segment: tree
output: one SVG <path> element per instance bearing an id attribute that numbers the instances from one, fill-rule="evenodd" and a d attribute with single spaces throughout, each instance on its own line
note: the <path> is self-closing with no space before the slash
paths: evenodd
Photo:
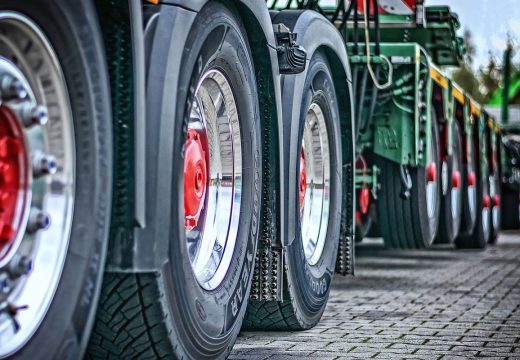
<path id="1" fill-rule="evenodd" d="M 484 102 L 486 96 L 481 92 L 481 88 L 479 80 L 473 69 L 473 60 L 476 53 L 476 48 L 473 42 L 471 32 L 467 29 L 465 29 L 463 35 L 464 42 L 466 50 L 463 61 L 460 68 L 453 72 L 453 80 L 459 85 L 478 102 Z"/>
<path id="2" fill-rule="evenodd" d="M 490 51 L 488 55 L 488 64 L 483 68 L 479 69 L 479 78 L 481 86 L 480 90 L 487 104 L 492 95 L 496 92 L 499 87 L 501 80 L 502 74 L 502 70 L 497 64 L 496 58 L 495 58 Z"/>

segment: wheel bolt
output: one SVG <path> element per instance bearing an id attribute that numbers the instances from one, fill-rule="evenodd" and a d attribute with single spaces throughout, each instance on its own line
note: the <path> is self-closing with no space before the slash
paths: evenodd
<path id="1" fill-rule="evenodd" d="M 32 102 L 26 101 L 20 106 L 14 109 L 21 120 L 26 129 L 36 125 L 42 126 L 48 122 L 48 114 L 46 106 L 36 104 Z"/>
<path id="2" fill-rule="evenodd" d="M 46 175 L 50 175 L 55 174 L 57 170 L 57 166 L 55 157 L 50 155 L 45 154 L 41 152 L 33 154 L 32 165 L 33 163 L 33 176 L 38 177 Z"/>
<path id="3" fill-rule="evenodd" d="M 9 272 L 12 278 L 16 278 L 30 273 L 32 269 L 33 265 L 32 259 L 29 258 L 29 257 L 16 254 L 13 258 L 9 264 Z"/>
<path id="4" fill-rule="evenodd" d="M 4 272 L 3 272 L 1 273 L 0 274 L 0 293 L 5 295 L 9 293 L 11 287 L 11 283 L 8 274 Z"/>
<path id="5" fill-rule="evenodd" d="M 50 225 L 51 220 L 49 215 L 41 210 L 37 208 L 33 207 L 30 212 L 27 227 L 27 231 L 30 235 L 40 230 L 47 229 Z"/>
<path id="6" fill-rule="evenodd" d="M 11 76 L 7 75 L 0 80 L 0 85 L 1 97 L 3 101 L 14 100 L 21 100 L 27 97 L 28 93 L 23 84 L 17 79 Z"/>

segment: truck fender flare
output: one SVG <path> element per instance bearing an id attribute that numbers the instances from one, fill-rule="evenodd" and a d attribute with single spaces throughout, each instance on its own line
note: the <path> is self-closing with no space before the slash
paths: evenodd
<path id="1" fill-rule="evenodd" d="M 354 133 L 354 118 L 352 82 L 349 63 L 345 43 L 336 28 L 326 18 L 314 11 L 299 11 L 289 10 L 271 14 L 273 24 L 283 23 L 293 32 L 297 34 L 297 44 L 302 46 L 306 49 L 309 62 L 315 52 L 319 50 L 324 52 L 329 60 L 334 77 L 334 83 L 338 97 L 338 102 L 342 124 L 342 134 L 344 185 L 344 196 L 342 216 L 342 231 L 340 245 L 340 253 L 342 246 L 348 261 L 341 265 L 340 273 L 351 273 L 353 266 L 354 208 L 354 175 L 353 171 L 355 162 Z M 283 139 L 284 143 L 284 166 L 287 177 L 283 183 L 286 194 L 291 194 L 288 190 L 288 186 L 295 183 L 295 173 L 288 170 L 296 167 L 296 163 L 299 159 L 298 138 L 298 128 L 303 88 L 308 69 L 297 75 L 285 75 L 282 79 L 282 96 L 284 127 Z M 287 247 L 296 237 L 295 213 L 296 209 L 290 205 L 295 203 L 294 195 L 286 199 L 285 216 L 287 224 L 285 237 Z"/>

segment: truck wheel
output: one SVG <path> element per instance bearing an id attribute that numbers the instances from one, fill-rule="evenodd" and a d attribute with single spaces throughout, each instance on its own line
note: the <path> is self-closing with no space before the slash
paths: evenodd
<path id="1" fill-rule="evenodd" d="M 437 239 L 437 243 L 445 243 L 449 244 L 453 243 L 458 234 L 461 222 L 462 210 L 461 183 L 462 157 L 462 144 L 460 134 L 460 128 L 458 123 L 454 121 L 453 128 L 453 151 L 452 155 L 448 160 L 448 176 L 442 181 L 447 181 L 447 190 L 442 199 L 440 216 L 439 233 Z"/>
<path id="2" fill-rule="evenodd" d="M 173 169 L 156 175 L 172 174 L 172 199 L 166 199 L 159 194 L 157 203 L 172 215 L 168 225 L 170 251 L 168 262 L 159 273 L 107 274 L 89 350 L 90 358 L 137 358 L 221 359 L 228 355 L 240 330 L 250 290 L 258 232 L 261 184 L 260 119 L 252 57 L 245 38 L 245 31 L 234 12 L 218 2 L 210 2 L 202 9 L 195 20 L 187 39 L 190 48 L 184 50 L 179 83 L 180 94 L 176 99 L 177 109 L 173 133 L 168 135 L 174 137 Z"/>
<path id="3" fill-rule="evenodd" d="M 477 184 L 477 199 L 476 203 L 477 215 L 475 228 L 470 235 L 461 236 L 455 241 L 458 248 L 480 249 L 484 249 L 490 237 L 491 229 L 491 219 L 490 208 L 491 200 L 489 194 L 489 186 L 488 177 L 485 176 L 480 178 Z"/>
<path id="4" fill-rule="evenodd" d="M 304 86 L 302 104 L 300 111 L 299 138 L 300 143 L 298 152 L 300 161 L 297 161 L 296 178 L 298 182 L 288 188 L 298 192 L 295 197 L 299 201 L 293 205 L 299 208 L 297 223 L 299 228 L 296 232 L 297 236 L 286 251 L 286 288 L 284 292 L 283 302 L 271 301 L 254 302 L 249 305 L 245 324 L 245 328 L 283 330 L 299 330 L 311 328 L 317 324 L 321 317 L 326 305 L 334 272 L 340 232 L 341 190 L 342 163 L 338 105 L 330 68 L 326 57 L 318 51 L 313 56 L 309 64 Z"/>
<path id="5" fill-rule="evenodd" d="M 502 228 L 510 230 L 513 229 L 520 229 L 520 193 L 509 188 L 505 186 L 502 189 L 502 196 L 501 200 L 502 214 L 501 221 L 502 219 Z"/>
<path id="6" fill-rule="evenodd" d="M 1 0 L 0 5 L 0 165 L 2 206 L 0 220 L 0 358 L 27 359 L 77 359 L 82 357 L 88 338 L 98 299 L 105 259 L 111 203 L 112 175 L 112 142 L 108 79 L 99 28 L 94 20 L 97 14 L 88 1 L 21 1 Z"/>
<path id="7" fill-rule="evenodd" d="M 489 176 L 490 202 L 491 210 L 490 209 L 491 223 L 491 230 L 489 240 L 489 244 L 495 244 L 498 238 L 501 228 L 501 208 L 500 204 L 501 200 L 501 183 L 499 175 Z"/>
<path id="8" fill-rule="evenodd" d="M 475 157 L 477 149 L 475 148 L 474 143 L 469 137 L 466 141 L 466 147 L 467 159 L 462 168 L 462 212 L 461 223 L 459 232 L 459 236 L 467 236 L 473 233 L 477 222 L 477 183 Z"/>
<path id="9" fill-rule="evenodd" d="M 379 228 L 386 245 L 391 248 L 412 249 L 418 249 L 427 248 L 432 244 L 438 229 L 440 206 L 440 182 L 437 175 L 440 168 L 439 143 L 436 118 L 433 112 L 432 117 L 432 132 L 430 148 L 426 167 L 410 168 L 409 173 L 409 179 L 411 186 L 409 197 L 403 196 L 403 178 L 407 177 L 400 165 L 392 161 L 381 158 L 379 159 L 381 171 L 381 189 L 376 207 Z"/>

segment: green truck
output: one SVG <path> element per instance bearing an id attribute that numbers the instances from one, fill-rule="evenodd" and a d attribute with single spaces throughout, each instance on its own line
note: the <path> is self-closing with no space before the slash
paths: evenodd
<path id="1" fill-rule="evenodd" d="M 28 359 L 225 358 L 229 353 L 241 329 L 304 330 L 317 324 L 325 308 L 334 274 L 354 274 L 354 243 L 366 236 L 381 236 L 388 247 L 403 249 L 427 248 L 435 242 L 451 243 L 460 248 L 482 248 L 496 240 L 500 229 L 501 130 L 494 119 L 441 71 L 442 66 L 460 63 L 464 47 L 456 34 L 459 19 L 446 7 L 426 7 L 421 0 L 285 1 L 225 0 L 0 0 L 0 358 Z"/>

